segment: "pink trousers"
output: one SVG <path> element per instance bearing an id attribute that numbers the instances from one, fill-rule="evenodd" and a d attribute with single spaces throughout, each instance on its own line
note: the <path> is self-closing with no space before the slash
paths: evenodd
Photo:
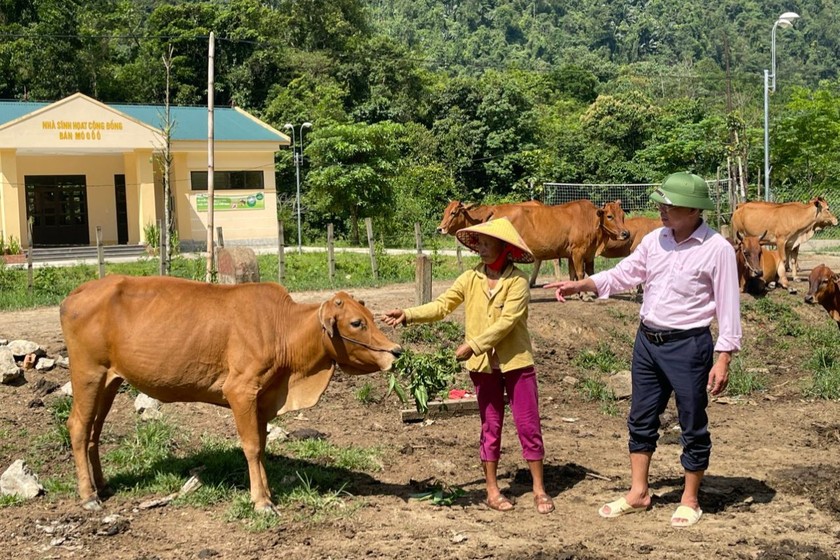
<path id="1" fill-rule="evenodd" d="M 482 461 L 498 461 L 501 453 L 501 440 L 505 408 L 504 395 L 506 391 L 522 450 L 522 456 L 527 461 L 543 460 L 545 454 L 541 430 L 536 373 L 533 365 L 504 373 L 498 370 L 488 373 L 470 371 L 470 377 L 474 384 L 481 418 L 480 457 Z"/>

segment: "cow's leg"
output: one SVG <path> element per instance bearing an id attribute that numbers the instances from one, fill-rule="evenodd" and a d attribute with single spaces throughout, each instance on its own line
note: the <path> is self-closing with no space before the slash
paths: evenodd
<path id="1" fill-rule="evenodd" d="M 798 261 L 799 247 L 797 244 L 788 254 L 790 261 L 790 267 L 792 275 L 792 281 L 797 283 L 798 279 Z"/>
<path id="2" fill-rule="evenodd" d="M 787 289 L 790 294 L 796 294 L 797 290 L 794 286 L 788 284 L 786 269 L 788 265 L 788 256 L 786 249 L 785 240 L 777 237 L 776 240 L 780 263 L 778 269 L 779 270 L 780 284 Z"/>
<path id="3" fill-rule="evenodd" d="M 106 369 L 101 366 L 93 366 L 87 370 L 80 363 L 82 359 L 73 357 L 75 367 L 71 366 L 71 379 L 73 391 L 73 402 L 67 423 L 74 460 L 76 466 L 78 491 L 84 508 L 90 510 L 101 510 L 101 504 L 92 477 L 89 448 L 91 441 L 96 414 L 99 409 L 99 402 L 102 396 L 106 377 Z"/>
<path id="4" fill-rule="evenodd" d="M 537 280 L 540 270 L 542 264 L 542 260 L 535 259 L 533 265 L 533 269 L 530 278 L 529 282 L 529 286 L 533 288 L 537 286 Z"/>
<path id="5" fill-rule="evenodd" d="M 224 392 L 232 411 L 244 454 L 248 464 L 251 500 L 254 505 L 255 511 L 264 512 L 277 512 L 270 498 L 263 462 L 267 430 L 266 422 L 261 420 L 257 405 L 257 396 L 252 392 L 243 389 Z M 235 376 L 229 376 L 229 380 Z"/>
<path id="6" fill-rule="evenodd" d="M 104 422 L 122 383 L 123 379 L 110 373 L 107 378 L 98 400 L 98 409 L 93 424 L 90 440 L 88 444 L 88 458 L 93 479 L 96 488 L 98 492 L 103 491 L 106 485 L 102 470 L 99 449 L 100 438 Z"/>

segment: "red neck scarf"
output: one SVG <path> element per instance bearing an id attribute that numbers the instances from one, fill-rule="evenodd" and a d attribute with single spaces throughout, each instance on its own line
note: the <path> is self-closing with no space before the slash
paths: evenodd
<path id="1" fill-rule="evenodd" d="M 511 253 L 511 249 L 510 245 L 506 244 L 504 248 L 499 255 L 496 260 L 492 263 L 486 264 L 487 268 L 495 272 L 499 272 L 503 271 L 506 266 L 508 262 L 508 258 Z"/>

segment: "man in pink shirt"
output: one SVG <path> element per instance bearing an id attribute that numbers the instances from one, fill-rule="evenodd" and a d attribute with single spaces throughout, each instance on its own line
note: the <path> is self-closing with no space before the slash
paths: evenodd
<path id="1" fill-rule="evenodd" d="M 658 204 L 663 227 L 648 234 L 633 253 L 613 268 L 582 280 L 551 283 L 545 288 L 555 288 L 557 300 L 564 301 L 564 296 L 585 291 L 596 292 L 601 299 L 644 283 L 644 301 L 640 311 L 641 323 L 635 340 L 632 363 L 632 403 L 628 418 L 631 488 L 625 496 L 602 506 L 598 514 L 608 518 L 647 510 L 651 504 L 648 479 L 651 459 L 658 440 L 659 419 L 673 391 L 679 416 L 683 450 L 681 461 L 685 474 L 685 485 L 680 504 L 671 517 L 672 527 L 688 527 L 698 522 L 702 514 L 698 498 L 701 481 L 709 463 L 711 444 L 706 410 L 709 393 L 716 396 L 726 389 L 731 355 L 740 349 L 741 334 L 739 289 L 735 253 L 729 242 L 704 222 L 701 211 L 715 208 L 703 178 L 690 173 L 676 173 L 669 176 L 649 197 Z M 716 318 L 720 333 L 714 345 L 709 325 Z"/>

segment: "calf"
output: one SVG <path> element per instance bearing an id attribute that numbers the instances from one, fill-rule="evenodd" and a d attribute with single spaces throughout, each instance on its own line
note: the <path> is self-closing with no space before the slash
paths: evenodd
<path id="1" fill-rule="evenodd" d="M 70 361 L 73 402 L 68 425 L 81 498 L 86 509 L 101 509 L 98 493 L 105 485 L 98 451 L 103 422 L 124 379 L 139 390 L 163 402 L 203 402 L 231 408 L 248 466 L 251 499 L 256 510 L 274 510 L 264 466 L 267 422 L 278 414 L 314 406 L 328 386 L 337 365 L 350 374 L 370 373 L 389 369 L 401 349 L 378 329 L 371 312 L 345 292 L 339 292 L 319 304 L 296 304 L 281 285 L 270 283 L 215 285 L 168 277 L 131 277 L 114 275 L 80 285 L 60 304 L 60 319 Z"/>
<path id="2" fill-rule="evenodd" d="M 812 270 L 809 276 L 809 290 L 804 299 L 806 303 L 813 304 L 818 303 L 824 307 L 831 317 L 837 324 L 840 329 L 840 274 L 836 274 L 829 268 L 823 264 L 821 264 Z"/>

